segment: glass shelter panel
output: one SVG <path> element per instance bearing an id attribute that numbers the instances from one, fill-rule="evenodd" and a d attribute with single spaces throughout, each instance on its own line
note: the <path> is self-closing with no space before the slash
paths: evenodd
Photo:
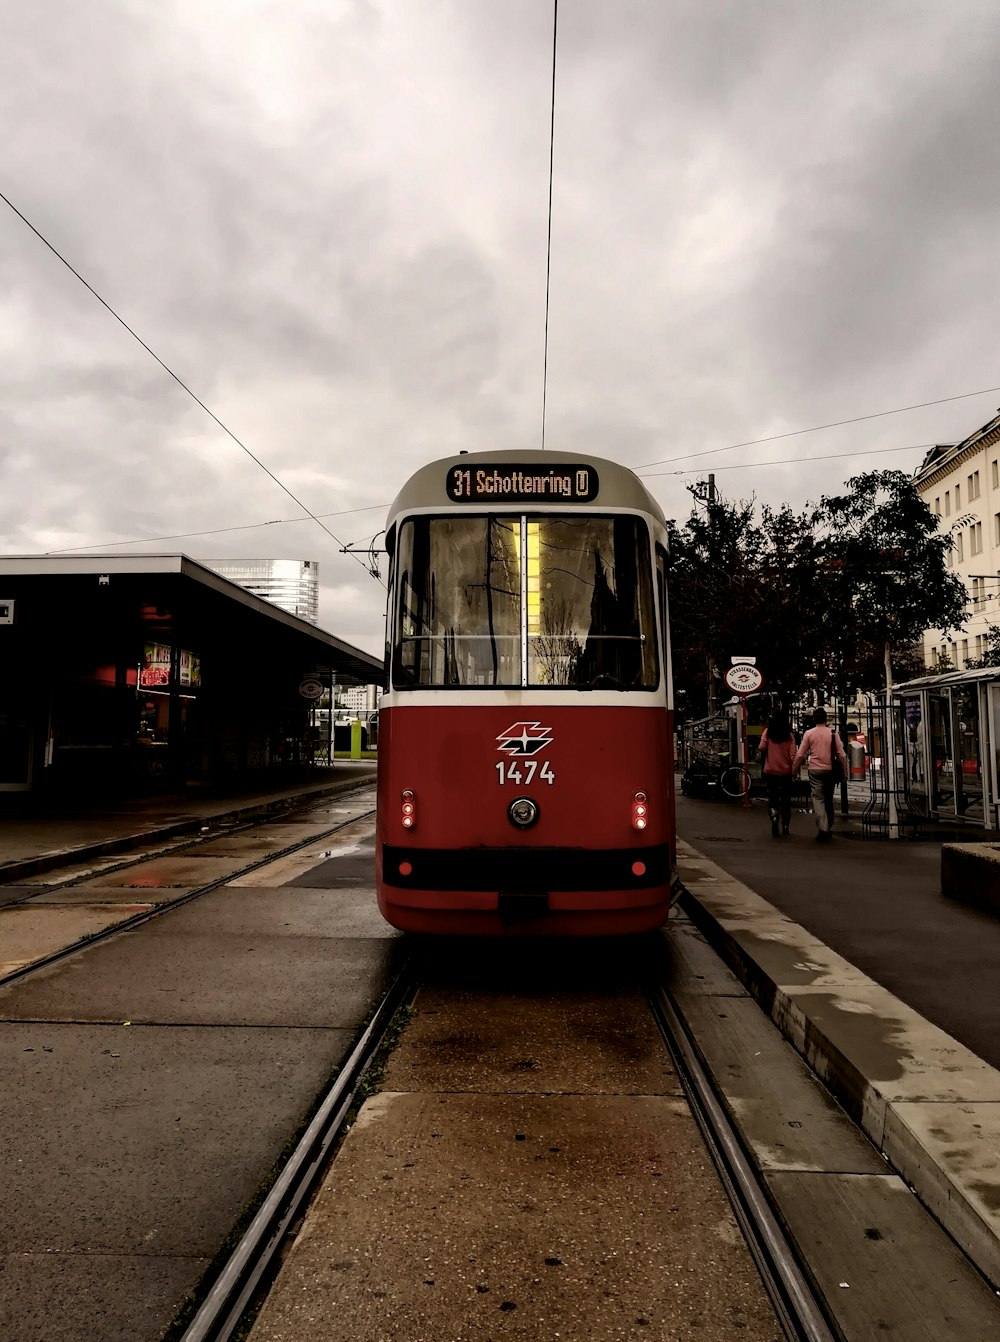
<path id="1" fill-rule="evenodd" d="M 976 685 L 954 686 L 951 691 L 954 717 L 955 765 L 955 794 L 957 814 L 973 819 L 983 817 L 983 782 L 980 755 L 979 708 L 978 689 Z"/>
<path id="2" fill-rule="evenodd" d="M 930 746 L 930 786 L 931 810 L 939 813 L 953 811 L 955 798 L 954 777 L 954 760 L 952 750 L 950 693 L 946 690 L 928 694 Z"/>

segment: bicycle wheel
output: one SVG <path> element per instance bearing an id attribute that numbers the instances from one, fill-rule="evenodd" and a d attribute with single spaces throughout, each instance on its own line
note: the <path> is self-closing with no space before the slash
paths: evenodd
<path id="1" fill-rule="evenodd" d="M 748 772 L 743 766 L 733 765 L 722 771 L 719 780 L 720 789 L 730 798 L 743 798 L 750 789 L 750 780 Z"/>

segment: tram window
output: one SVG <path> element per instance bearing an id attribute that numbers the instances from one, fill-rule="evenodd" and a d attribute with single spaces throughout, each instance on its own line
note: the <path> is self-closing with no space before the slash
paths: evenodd
<path id="1" fill-rule="evenodd" d="M 656 687 L 658 677 L 654 613 L 648 531 L 635 516 L 586 517 L 527 518 L 527 599 L 526 622 L 529 685 L 610 688 Z"/>
<path id="2" fill-rule="evenodd" d="M 394 684 L 401 687 L 518 686 L 589 688 L 656 688 L 659 673 L 649 537 L 645 524 L 634 516 L 482 517 L 462 516 L 409 518 L 400 528 L 396 560 L 398 586 L 392 666 Z"/>
<path id="3" fill-rule="evenodd" d="M 409 519 L 400 530 L 396 564 L 400 578 L 393 666 L 394 684 L 425 687 L 515 685 L 521 684 L 519 518 L 458 517 Z"/>

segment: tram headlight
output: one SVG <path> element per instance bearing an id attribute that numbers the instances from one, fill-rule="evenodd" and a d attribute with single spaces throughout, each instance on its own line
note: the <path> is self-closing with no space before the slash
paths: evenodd
<path id="1" fill-rule="evenodd" d="M 519 828 L 526 829 L 532 826 L 538 820 L 539 810 L 537 805 L 531 798 L 521 797 L 514 800 L 507 809 L 510 822 Z"/>
<path id="2" fill-rule="evenodd" d="M 403 827 L 407 829 L 412 829 L 415 825 L 416 816 L 414 795 L 411 790 L 407 789 L 401 793 L 401 822 Z"/>
<path id="3" fill-rule="evenodd" d="M 649 812 L 646 792 L 638 791 L 634 795 L 632 802 L 632 812 L 631 819 L 632 827 L 638 831 L 646 830 L 648 824 Z"/>

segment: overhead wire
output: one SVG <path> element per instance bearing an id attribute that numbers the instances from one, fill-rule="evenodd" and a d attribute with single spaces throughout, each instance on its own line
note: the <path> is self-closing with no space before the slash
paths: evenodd
<path id="1" fill-rule="evenodd" d="M 109 541 L 65 547 L 44 552 L 50 555 L 89 549 L 102 549 L 128 545 L 151 544 L 167 541 L 183 540 L 279 525 L 295 524 L 308 521 L 308 518 L 270 519 L 263 522 L 204 530 L 192 533 L 176 533 L 151 537 L 140 537 L 119 541 Z M 334 517 L 343 516 L 386 508 L 389 505 L 384 503 L 318 515 L 322 517 Z"/>
<path id="2" fill-rule="evenodd" d="M 550 135 L 550 154 L 548 188 L 547 241 L 544 331 L 541 448 L 544 452 L 545 446 L 547 393 L 547 379 L 550 291 L 552 228 L 552 213 L 554 162 L 554 130 L 556 87 L 556 60 L 558 17 L 558 0 L 553 0 L 552 78 L 551 84 Z"/>
<path id="3" fill-rule="evenodd" d="M 22 213 L 1 190 L 0 198 L 10 209 L 97 300 L 155 361 L 276 485 L 313 521 L 340 546 L 344 544 L 340 540 L 237 436 L 155 352 L 26 216 Z M 364 568 L 368 567 L 355 555 L 351 555 Z"/>
<path id="4" fill-rule="evenodd" d="M 637 472 L 654 466 L 671 464 L 676 461 L 688 460 L 732 450 L 742 447 L 764 444 L 792 437 L 858 423 L 865 421 L 952 402 L 1000 391 L 1000 386 L 997 386 L 897 408 L 853 417 L 847 419 L 731 444 L 724 447 L 689 453 L 666 459 L 662 459 L 631 468 Z"/>
<path id="5" fill-rule="evenodd" d="M 926 450 L 934 444 L 919 444 L 902 447 L 874 449 L 866 451 L 849 451 L 806 457 L 717 465 L 712 467 L 713 472 L 742 469 L 761 468 L 784 464 L 801 464 L 817 461 L 876 455 L 898 452 L 910 452 Z M 653 472 L 641 478 L 652 479 L 670 476 L 681 476 L 702 474 L 695 468 L 670 471 Z"/>

